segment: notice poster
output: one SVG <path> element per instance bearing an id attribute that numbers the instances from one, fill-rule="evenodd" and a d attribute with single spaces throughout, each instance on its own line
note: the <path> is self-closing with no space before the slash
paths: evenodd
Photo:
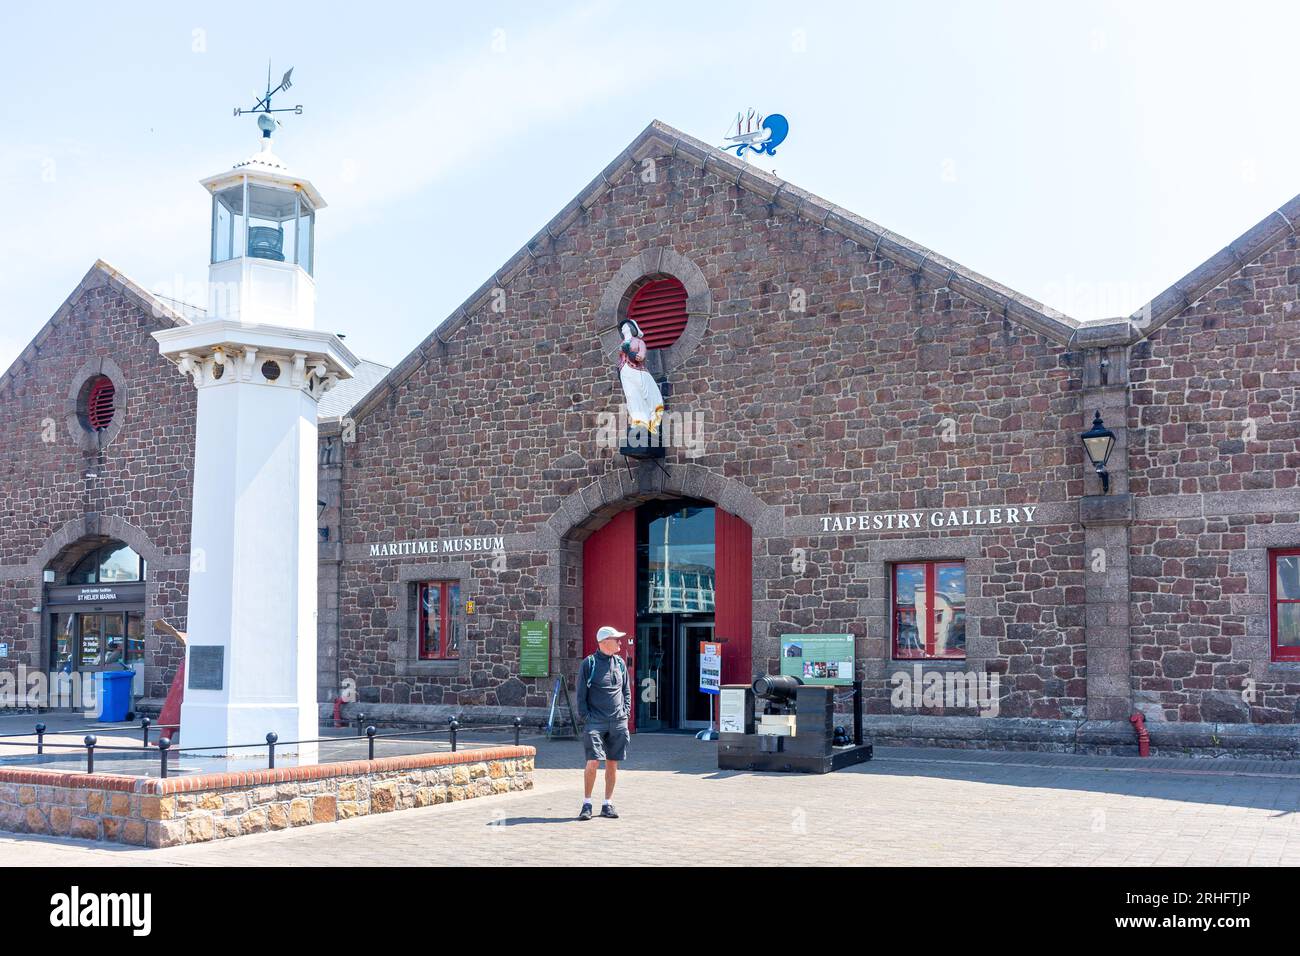
<path id="1" fill-rule="evenodd" d="M 851 685 L 854 678 L 854 637 L 850 634 L 788 634 L 781 637 L 780 674 L 799 677 L 806 685 Z"/>
<path id="2" fill-rule="evenodd" d="M 549 677 L 549 621 L 521 621 L 520 626 L 520 677 Z"/>
<path id="3" fill-rule="evenodd" d="M 721 683 L 721 659 L 722 649 L 720 643 L 708 642 L 700 642 L 700 690 L 705 693 L 712 694 L 719 694 Z"/>
<path id="4" fill-rule="evenodd" d="M 725 733 L 744 733 L 746 716 L 745 710 L 746 698 L 746 688 L 729 688 L 721 690 L 719 713 L 719 731 Z"/>

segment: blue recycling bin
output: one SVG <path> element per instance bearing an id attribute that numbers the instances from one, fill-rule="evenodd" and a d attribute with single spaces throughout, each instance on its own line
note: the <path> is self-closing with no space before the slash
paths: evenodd
<path id="1" fill-rule="evenodd" d="M 135 674 L 134 670 L 119 670 L 101 672 L 101 704 L 99 722 L 123 722 L 131 709 L 133 681 Z"/>

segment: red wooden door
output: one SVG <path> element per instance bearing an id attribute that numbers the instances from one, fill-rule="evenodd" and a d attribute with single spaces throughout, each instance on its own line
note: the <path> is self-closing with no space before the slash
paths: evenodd
<path id="1" fill-rule="evenodd" d="M 585 540 L 583 551 L 583 657 L 596 651 L 595 635 L 600 626 L 610 625 L 629 635 L 622 642 L 623 654 L 632 684 L 633 700 L 631 710 L 629 729 L 635 732 L 636 699 L 637 695 L 635 654 L 636 636 L 636 531 L 635 509 L 628 509 L 620 513 Z"/>
<path id="2" fill-rule="evenodd" d="M 753 679 L 752 658 L 752 529 L 744 520 L 721 509 L 715 508 L 715 636 L 722 644 L 722 684 L 749 684 Z"/>

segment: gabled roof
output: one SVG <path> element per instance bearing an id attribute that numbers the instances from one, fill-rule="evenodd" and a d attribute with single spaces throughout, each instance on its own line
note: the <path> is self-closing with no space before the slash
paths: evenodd
<path id="1" fill-rule="evenodd" d="M 679 157 L 699 168 L 851 240 L 866 249 L 912 269 L 995 312 L 1062 345 L 1072 345 L 1082 323 L 967 268 L 889 230 L 656 120 L 634 139 L 604 170 L 404 359 L 349 414 L 358 420 L 379 405 L 487 302 L 494 288 L 503 288 L 600 199 L 635 164 L 651 156 Z"/>
<path id="2" fill-rule="evenodd" d="M 1297 223 L 1300 219 L 1300 195 L 1297 195 L 1249 229 L 1238 238 L 1184 276 L 1124 321 L 1131 324 L 1132 334 L 1129 341 L 1136 342 L 1147 337 L 1183 311 L 1196 304 L 1199 299 L 1283 239 L 1297 233 Z"/>
<path id="3" fill-rule="evenodd" d="M 10 366 L 0 374 L 0 394 L 10 383 L 12 378 L 35 360 L 45 342 L 53 331 L 71 312 L 72 308 L 87 291 L 107 284 L 119 289 L 126 298 L 162 321 L 180 325 L 191 325 L 191 320 L 182 313 L 177 303 L 157 296 L 144 289 L 102 260 L 97 260 L 77 286 Z"/>

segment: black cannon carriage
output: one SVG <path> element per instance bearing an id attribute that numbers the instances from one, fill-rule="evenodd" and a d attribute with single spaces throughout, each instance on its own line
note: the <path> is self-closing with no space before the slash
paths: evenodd
<path id="1" fill-rule="evenodd" d="M 721 688 L 723 721 L 719 732 L 719 769 L 815 773 L 826 773 L 872 759 L 873 745 L 864 743 L 862 724 L 862 689 L 860 680 L 852 684 L 852 736 L 835 725 L 835 703 L 840 687 L 806 684 L 792 675 L 759 676 L 751 685 L 725 685 Z"/>

